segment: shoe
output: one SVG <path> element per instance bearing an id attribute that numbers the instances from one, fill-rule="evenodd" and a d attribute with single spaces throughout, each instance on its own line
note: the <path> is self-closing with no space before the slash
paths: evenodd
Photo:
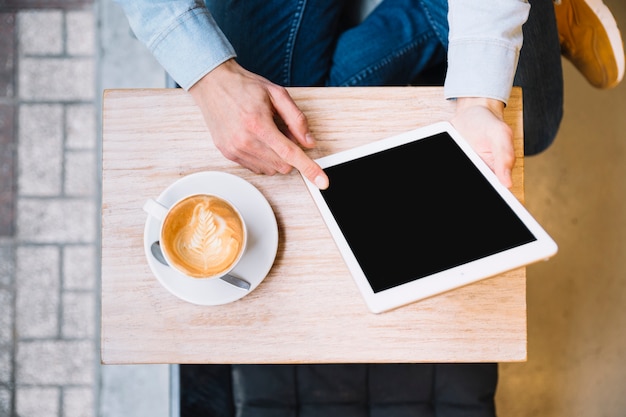
<path id="1" fill-rule="evenodd" d="M 554 5 L 562 55 L 572 63 L 593 86 L 602 89 L 614 87 L 623 79 L 625 65 L 624 47 L 620 32 L 614 17 L 606 5 L 600 0 L 555 0 Z"/>

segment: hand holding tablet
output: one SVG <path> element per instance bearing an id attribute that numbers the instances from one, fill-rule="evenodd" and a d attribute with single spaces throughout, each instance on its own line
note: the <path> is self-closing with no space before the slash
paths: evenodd
<path id="1" fill-rule="evenodd" d="M 370 310 L 379 313 L 553 256 L 557 250 L 557 245 L 508 189 L 499 182 L 495 175 L 449 123 L 442 122 L 315 160 L 329 176 L 329 189 L 320 190 L 305 178 L 305 182 L 337 246 Z"/>

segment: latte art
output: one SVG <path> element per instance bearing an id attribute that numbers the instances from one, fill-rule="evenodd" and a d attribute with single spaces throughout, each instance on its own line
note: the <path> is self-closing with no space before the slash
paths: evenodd
<path id="1" fill-rule="evenodd" d="M 245 232 L 243 223 L 239 215 L 229 203 L 217 197 L 208 195 L 197 195 L 187 198 L 176 205 L 170 212 L 163 225 L 163 232 L 164 248 L 170 261 L 187 275 L 198 278 L 220 275 L 229 269 L 239 258 L 245 244 Z"/>
<path id="2" fill-rule="evenodd" d="M 208 203 L 203 203 L 196 206 L 189 224 L 179 231 L 175 239 L 173 250 L 188 264 L 205 271 L 209 274 L 212 269 L 221 270 L 228 267 L 236 257 L 239 251 L 240 243 L 232 229 L 228 228 L 223 218 L 213 214 Z"/>

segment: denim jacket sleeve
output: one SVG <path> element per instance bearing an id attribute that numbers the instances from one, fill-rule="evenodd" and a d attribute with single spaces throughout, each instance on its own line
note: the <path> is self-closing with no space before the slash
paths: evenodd
<path id="1" fill-rule="evenodd" d="M 144 43 L 172 78 L 182 87 L 187 90 L 206 74 L 225 61 L 236 56 L 233 47 L 219 28 L 202 1 L 186 0 L 116 0 L 123 8 L 133 31 L 139 40 Z"/>
<path id="2" fill-rule="evenodd" d="M 449 11 L 448 15 L 449 29 L 448 68 L 444 88 L 445 98 L 472 97 L 495 98 L 507 104 L 513 83 L 523 39 L 522 26 L 527 20 L 530 8 L 527 0 L 449 0 Z"/>

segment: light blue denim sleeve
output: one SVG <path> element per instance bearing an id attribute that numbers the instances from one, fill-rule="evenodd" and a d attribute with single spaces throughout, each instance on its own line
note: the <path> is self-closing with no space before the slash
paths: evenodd
<path id="1" fill-rule="evenodd" d="M 498 99 L 506 104 L 509 98 L 523 41 L 522 26 L 527 20 L 530 8 L 527 0 L 449 0 L 449 8 L 448 19 L 450 30 L 449 34 L 448 69 L 444 86 L 445 98 L 472 97 L 480 97 Z"/>
<path id="2" fill-rule="evenodd" d="M 133 31 L 139 40 L 144 43 L 172 78 L 182 87 L 187 90 L 206 74 L 225 61 L 236 56 L 234 49 L 214 20 L 202 1 L 184 0 L 116 0 L 123 8 Z"/>

